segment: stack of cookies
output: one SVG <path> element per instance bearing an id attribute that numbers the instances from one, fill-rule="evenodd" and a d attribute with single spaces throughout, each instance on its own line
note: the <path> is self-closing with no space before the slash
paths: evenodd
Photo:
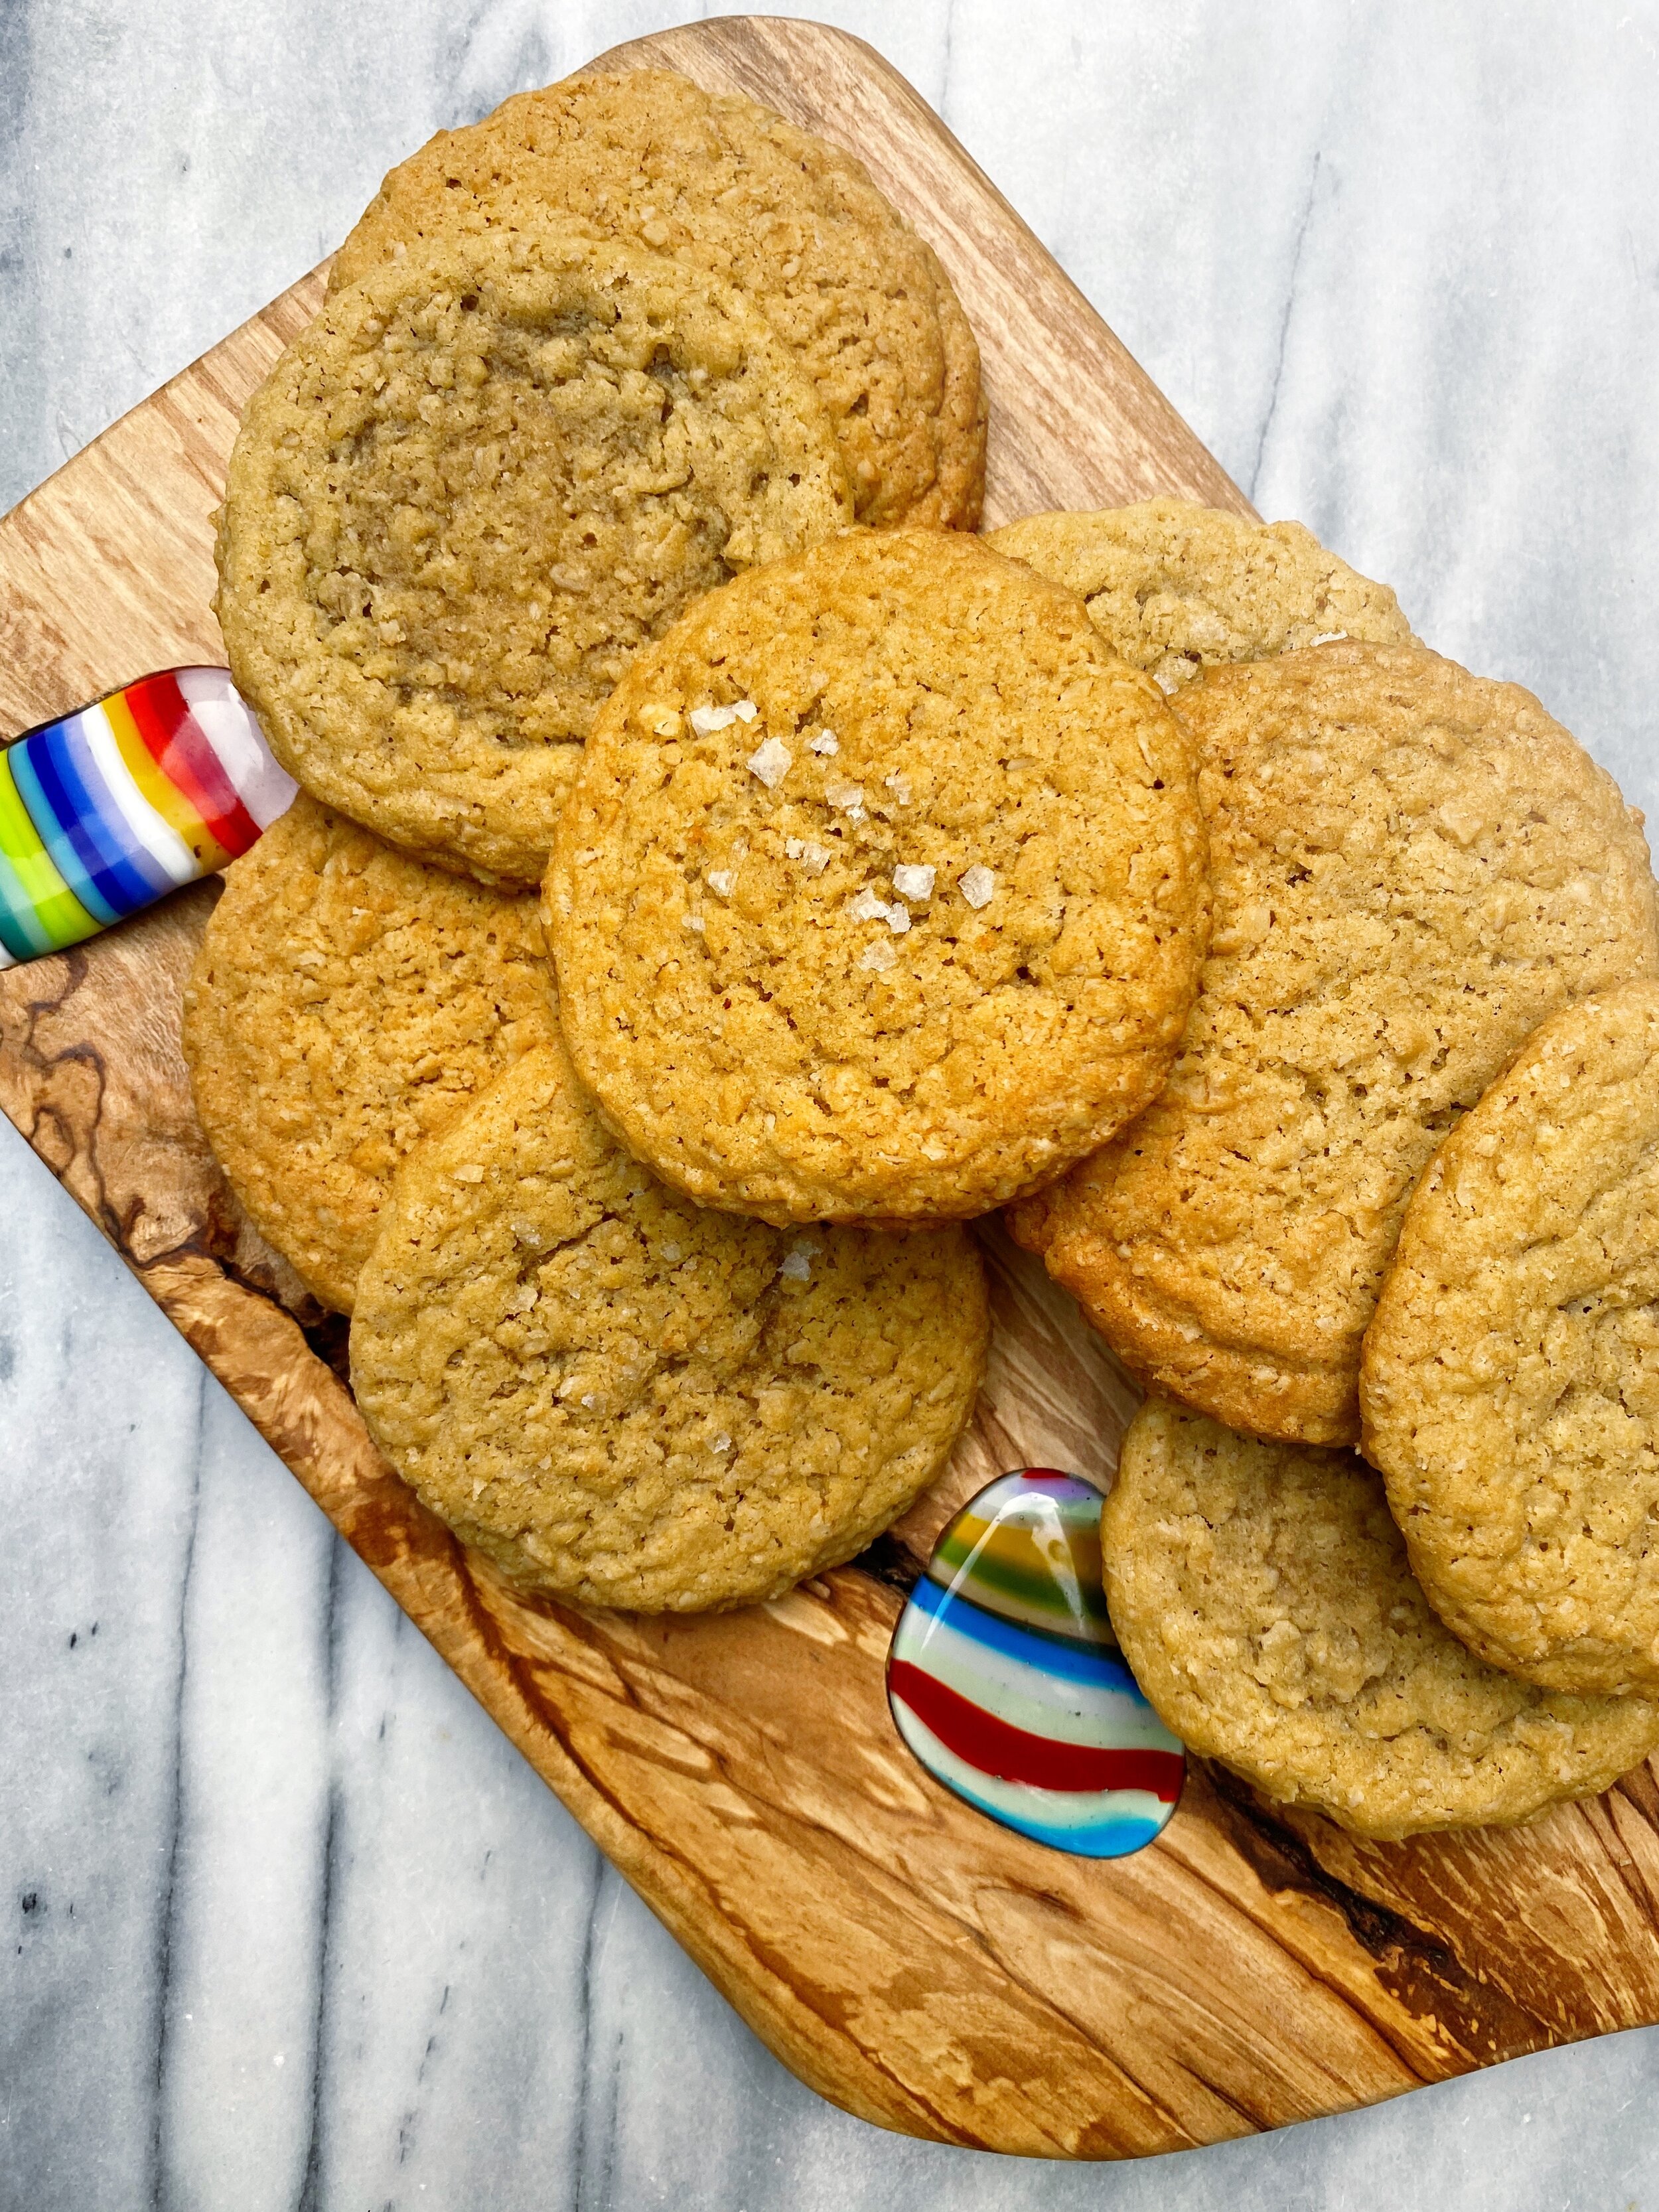
<path id="1" fill-rule="evenodd" d="M 1523 1820 L 1550 1803 L 1599 1791 L 1659 1743 L 1659 924 L 1642 823 L 1581 748 L 1524 691 L 1473 678 L 1413 641 L 1389 592 L 1351 574 L 1303 532 L 1158 502 L 1111 515 L 1036 517 L 991 540 L 1079 591 L 1115 647 L 1164 686 L 1193 744 L 1210 848 L 1212 927 L 1195 1012 L 1161 1097 L 1081 1167 L 1012 1208 L 1009 1221 L 1153 1395 L 1131 1427 L 1102 1528 L 1109 1604 L 1127 1656 L 1166 1724 L 1273 1796 L 1374 1837 Z"/>
<path id="2" fill-rule="evenodd" d="M 934 1478 L 973 1407 L 989 1332 L 984 1273 L 962 1221 L 1085 1154 L 1157 1088 L 1186 1012 L 1194 961 L 1178 957 L 1177 1006 L 1123 1006 L 1108 1079 L 1085 1012 L 1060 1000 L 1060 1150 L 999 1108 L 932 1155 L 892 1116 L 893 1203 L 869 1202 L 856 1098 L 885 1086 L 893 942 L 909 884 L 920 952 L 952 897 L 986 967 L 996 930 L 942 872 L 990 881 L 1004 843 L 927 823 L 954 737 L 915 750 L 917 789 L 897 861 L 903 702 L 866 741 L 858 710 L 873 626 L 834 638 L 830 581 L 789 566 L 849 540 L 869 551 L 861 611 L 888 571 L 919 629 L 964 561 L 1018 579 L 1048 656 L 1027 677 L 1014 633 L 1002 652 L 1036 718 L 1080 670 L 1133 746 L 1133 695 L 1071 600 L 970 544 L 984 477 L 985 416 L 974 337 L 936 258 L 849 158 L 757 107 L 658 72 L 577 77 L 435 140 L 392 174 L 337 259 L 327 303 L 247 407 L 219 526 L 219 615 L 234 675 L 302 795 L 228 881 L 186 994 L 185 1044 L 201 1121 L 250 1218 L 321 1304 L 352 1316 L 352 1381 L 374 1436 L 432 1509 L 525 1585 L 597 1605 L 696 1609 L 765 1599 L 863 1547 Z M 569 811 L 578 827 L 567 960 L 567 1019 L 537 900 Z M 827 630 L 768 647 L 779 589 L 818 592 Z M 676 1012 L 713 1021 L 722 1042 L 676 1059 Z M 1188 907 L 1202 896 L 1189 824 L 1170 826 Z M 1044 816 L 1048 836 L 1078 838 L 1076 796 Z M 1041 1054 L 1015 1033 L 1005 1079 L 1018 1085 Z M 631 1007 L 640 1053 L 616 1051 L 617 1005 Z M 828 1126 L 793 1157 L 786 1139 L 820 1114 Z M 938 1020 L 982 992 L 963 971 Z M 737 630 L 687 628 L 714 604 Z M 867 769 L 870 806 L 836 794 Z M 629 779 L 661 780 L 656 817 Z M 717 1164 L 691 1172 L 690 1131 Z M 812 1105 L 814 1067 L 841 1083 Z M 858 982 L 838 1008 L 836 962 Z M 676 1133 L 637 1143 L 641 1118 Z"/>
<path id="3" fill-rule="evenodd" d="M 1109 1603 L 1126 1654 L 1168 1725 L 1270 1793 L 1373 1835 L 1516 1819 L 1607 1784 L 1659 1739 L 1659 922 L 1642 827 L 1589 756 L 1522 691 L 1471 677 L 1414 640 L 1395 600 L 1290 523 L 1264 527 L 1170 500 L 1097 515 L 1044 515 L 976 538 L 986 432 L 974 338 L 938 261 L 849 158 L 747 102 L 652 73 L 574 78 L 434 141 L 392 174 L 337 259 L 328 301 L 247 409 L 219 528 L 220 614 L 234 675 L 303 794 L 229 878 L 187 994 L 185 1037 L 201 1121 L 251 1219 L 322 1303 L 351 1315 L 352 1383 L 376 1440 L 429 1507 L 526 1589 L 653 1612 L 750 1603 L 858 1552 L 935 1477 L 973 1407 L 989 1328 L 973 1219 L 999 1208 L 1149 1390 L 1103 1522 Z"/>

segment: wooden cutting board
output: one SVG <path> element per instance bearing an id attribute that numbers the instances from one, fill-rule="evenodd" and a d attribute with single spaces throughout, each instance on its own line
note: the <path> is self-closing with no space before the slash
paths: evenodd
<path id="1" fill-rule="evenodd" d="M 878 2124 L 957 2144 L 1079 2159 L 1166 2152 L 1366 2103 L 1543 2046 L 1659 2020 L 1659 1790 L 1644 1768 L 1604 1797 L 1514 1830 L 1377 1845 L 1256 1802 L 1241 1784 L 1194 1764 L 1182 1805 L 1158 1842 L 1121 1863 L 1075 1861 L 1000 1829 L 932 1784 L 900 1746 L 883 1696 L 883 1663 L 905 1588 L 953 1507 L 1003 1468 L 1045 1462 L 1106 1480 L 1136 1394 L 1042 1270 L 988 1229 L 998 1322 L 990 1374 L 975 1425 L 937 1488 L 869 1555 L 770 1606 L 713 1620 L 646 1620 L 524 1602 L 425 1512 L 375 1454 L 344 1384 L 343 1324 L 319 1312 L 241 1220 L 194 1121 L 178 1042 L 179 990 L 217 888 L 205 884 L 85 948 L 0 975 L 0 1103 L 381 1581 L 647 1903 L 782 2061 L 825 2096 Z M 710 88 L 742 90 L 854 150 L 942 254 L 979 335 L 991 404 L 989 524 L 1049 506 L 1095 507 L 1172 491 L 1249 512 L 1246 503 L 1024 225 L 910 88 L 859 40 L 813 24 L 740 17 L 666 33 L 604 58 L 675 66 Z M 116 425 L 0 523 L 0 727 L 14 732 L 158 665 L 219 659 L 209 526 L 241 404 L 320 300 L 321 273 L 309 277 Z"/>

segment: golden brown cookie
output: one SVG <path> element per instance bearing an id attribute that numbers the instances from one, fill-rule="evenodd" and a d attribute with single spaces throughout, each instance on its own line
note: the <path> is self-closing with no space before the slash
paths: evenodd
<path id="1" fill-rule="evenodd" d="M 577 1601 L 650 1612 L 724 1607 L 767 1598 L 860 1550 L 933 1480 L 969 1414 L 983 1367 L 989 1316 L 981 1262 L 968 1232 L 951 1227 L 895 1239 L 841 1228 L 803 1237 L 696 1207 L 616 1147 L 579 1089 L 561 1046 L 524 1058 L 461 1121 L 410 1159 L 360 1286 L 351 1337 L 353 1389 L 377 1441 L 429 1507 L 518 1580 Z"/>
<path id="2" fill-rule="evenodd" d="M 1291 520 L 1261 526 L 1229 513 L 1174 499 L 1157 499 L 1129 507 L 1092 513 L 1036 514 L 988 534 L 988 543 L 1084 597 L 1095 623 L 1115 650 L 1173 695 L 1207 665 L 1253 660 L 1341 637 L 1376 643 L 1411 643 L 1413 635 L 1391 589 L 1362 576 L 1323 548 L 1305 527 Z"/>
<path id="3" fill-rule="evenodd" d="M 973 332 L 938 261 L 851 156 L 738 95 L 711 95 L 671 71 L 580 76 L 512 98 L 479 124 L 439 136 L 393 170 L 336 258 L 331 282 L 338 289 L 399 252 L 417 252 L 427 240 L 501 228 L 538 248 L 548 227 L 571 215 L 738 286 L 755 299 L 815 385 L 841 443 L 862 522 L 976 526 L 983 490 L 986 416 Z"/>
<path id="4" fill-rule="evenodd" d="M 1516 1824 L 1554 1802 L 1597 1794 L 1659 1745 L 1659 1706 L 1645 1701 L 1544 1691 L 1487 1665 L 1455 1639 L 1431 1610 L 1413 1575 L 1379 1478 L 1356 1454 L 1258 1441 L 1168 1402 L 1152 1401 L 1132 1423 L 1102 1522 L 1103 1571 L 1113 1626 L 1138 1681 L 1161 1718 L 1196 1753 L 1221 1760 L 1274 1801 L 1316 1809 L 1357 1834 L 1386 1839 L 1452 1826 Z"/>
<path id="5" fill-rule="evenodd" d="M 303 795 L 228 872 L 185 993 L 183 1042 L 198 1116 L 216 1157 L 253 1223 L 324 1304 L 347 1313 L 398 1164 L 426 1135 L 447 1124 L 521 1053 L 557 1034 L 535 898 L 504 896 L 410 859 Z"/>
<path id="6" fill-rule="evenodd" d="M 1421 649 L 1339 643 L 1211 672 L 1181 695 L 1181 714 L 1196 742 L 1212 854 L 1214 934 L 1194 1016 L 1166 1092 L 1132 1127 L 1062 1184 L 1017 1212 L 1012 1222 L 1132 1369 L 1152 1386 L 1254 1432 L 1320 1443 L 1357 1440 L 1359 1347 L 1412 1187 L 1450 1123 L 1468 1109 L 1531 1029 L 1565 1005 L 1659 967 L 1654 889 L 1640 823 L 1603 770 L 1521 689 L 1481 680 Z"/>
<path id="7" fill-rule="evenodd" d="M 1659 985 L 1644 981 L 1568 1009 L 1543 1025 L 1443 1142 L 1416 1188 L 1364 1346 L 1362 1386 L 1366 1451 L 1388 1477 L 1389 1496 L 1427 1596 L 1455 1633 L 1494 1664 L 1556 1689 L 1659 1693 Z"/>
<path id="8" fill-rule="evenodd" d="M 313 793 L 417 856 L 513 886 L 538 880 L 581 740 L 629 658 L 703 591 L 842 526 L 852 513 L 844 470 L 818 398 L 764 319 L 737 290 L 618 241 L 580 238 L 544 236 L 533 267 L 519 266 L 507 234 L 453 240 L 371 272 L 332 300 L 249 403 L 231 461 L 219 543 L 219 615 L 234 673 L 283 763 Z"/>
<path id="9" fill-rule="evenodd" d="M 622 1141 L 692 1197 L 774 1220 L 968 1218 L 1050 1177 L 1111 1133 L 1158 1090 L 1186 1023 L 1206 925 L 1204 846 L 1186 742 L 1156 688 L 1105 648 L 1077 599 L 955 532 L 850 533 L 711 594 L 635 663 L 598 720 L 547 880 L 550 926 L 572 1057 Z"/>

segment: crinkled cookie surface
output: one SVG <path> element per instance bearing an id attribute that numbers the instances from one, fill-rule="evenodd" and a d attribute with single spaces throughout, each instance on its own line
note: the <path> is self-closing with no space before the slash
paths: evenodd
<path id="1" fill-rule="evenodd" d="M 1115 510 L 1036 514 L 988 534 L 988 543 L 1084 597 L 1094 622 L 1115 650 L 1173 695 L 1209 665 L 1260 659 L 1341 636 L 1377 644 L 1413 642 L 1393 590 L 1355 572 L 1295 521 L 1257 525 L 1226 512 L 1173 499 L 1158 499 Z"/>
<path id="2" fill-rule="evenodd" d="M 1642 1699 L 1580 1696 L 1543 1690 L 1489 1666 L 1458 1642 L 1433 1613 L 1413 1575 L 1379 1476 L 1354 1454 L 1266 1442 L 1237 1434 L 1190 1410 L 1153 1400 L 1131 1425 L 1102 1525 L 1109 1607 L 1127 1659 L 1160 1717 L 1194 1751 L 1221 1760 L 1277 1801 L 1314 1808 L 1358 1834 L 1389 1838 L 1445 1826 L 1514 1824 L 1551 1803 L 1600 1792 L 1659 1744 L 1659 1706 Z"/>
<path id="3" fill-rule="evenodd" d="M 1429 1597 L 1457 1633 L 1493 1662 L 1559 1689 L 1659 1693 L 1659 985 L 1642 982 L 1565 1011 L 1540 1029 L 1442 1146 L 1415 1192 L 1363 1351 L 1365 1449 L 1388 1477 L 1389 1497 Z"/>
<path id="4" fill-rule="evenodd" d="M 219 1161 L 254 1224 L 323 1303 L 347 1314 L 398 1165 L 416 1143 L 454 1117 L 521 1053 L 556 1036 L 550 973 L 534 896 L 508 896 L 413 860 L 303 795 L 228 872 L 186 991 L 182 1037 L 198 1115 Z"/>
<path id="5" fill-rule="evenodd" d="M 219 615 L 234 675 L 285 766 L 314 794 L 418 857 L 516 887 L 538 881 L 584 737 L 630 657 L 708 588 L 835 531 L 852 515 L 845 471 L 817 395 L 762 314 L 738 292 L 656 254 L 567 230 L 546 240 L 531 267 L 504 234 L 440 240 L 336 295 L 249 403 L 233 453 L 219 537 Z"/>
<path id="6" fill-rule="evenodd" d="M 1179 712 L 1195 743 L 1212 858 L 1214 933 L 1194 1014 L 1164 1095 L 1097 1156 L 1012 1215 L 1013 1234 L 1037 1251 L 1129 1366 L 1152 1386 L 1249 1431 L 1319 1443 L 1358 1440 L 1359 1349 L 1412 1188 L 1443 1137 L 1540 1021 L 1571 1002 L 1659 968 L 1654 887 L 1640 823 L 1604 771 L 1521 689 L 1480 679 L 1421 649 L 1341 643 L 1210 672 L 1179 696 Z"/>
<path id="7" fill-rule="evenodd" d="M 538 252 L 544 234 L 571 216 L 736 285 L 756 301 L 811 380 L 836 431 L 862 522 L 975 527 L 984 489 L 986 416 L 973 331 L 935 255 L 887 202 L 854 158 L 738 95 L 710 95 L 674 72 L 581 75 L 511 99 L 478 124 L 440 135 L 393 170 L 337 256 L 331 283 L 337 288 L 433 240 L 501 228 Z"/>
<path id="8" fill-rule="evenodd" d="M 1038 1184 L 1099 1145 L 1157 1092 L 1184 1029 L 1208 924 L 1204 847 L 1187 741 L 1154 685 L 1109 653 L 1076 598 L 955 532 L 849 533 L 709 596 L 635 663 L 599 718 L 546 884 L 550 929 L 572 1056 L 614 1130 L 664 1176 L 701 1200 L 775 1218 L 888 1221 L 972 1216 Z"/>
<path id="9" fill-rule="evenodd" d="M 969 1233 L 953 1226 L 896 1238 L 835 1228 L 803 1237 L 695 1206 L 613 1144 L 556 1045 L 526 1055 L 470 1113 L 410 1160 L 360 1285 L 351 1339 L 353 1389 L 377 1442 L 428 1505 L 520 1583 L 583 1602 L 653 1612 L 723 1607 L 769 1597 L 860 1551 L 934 1478 L 970 1413 L 984 1364 L 989 1317 L 981 1262 Z"/>

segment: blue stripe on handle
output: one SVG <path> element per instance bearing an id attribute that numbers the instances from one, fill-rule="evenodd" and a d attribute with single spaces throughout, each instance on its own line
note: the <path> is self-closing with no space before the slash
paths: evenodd
<path id="1" fill-rule="evenodd" d="M 80 788 L 90 798 L 96 843 L 108 856 L 106 864 L 112 871 L 125 866 L 144 888 L 128 909 L 150 903 L 176 888 L 175 878 L 137 837 L 109 784 L 108 774 L 100 763 L 86 732 L 88 711 L 84 709 L 55 725 L 52 733 L 55 758 L 59 738 Z"/>
<path id="2" fill-rule="evenodd" d="M 9 759 L 18 793 L 47 854 L 67 887 L 96 923 L 106 927 L 123 918 L 125 908 L 118 908 L 101 895 L 96 879 L 95 860 L 90 866 L 72 839 L 76 809 L 46 750 L 38 743 L 44 732 L 11 747 Z"/>
<path id="3" fill-rule="evenodd" d="M 910 1601 L 915 1611 L 931 1620 L 945 1612 L 948 1625 L 978 1644 L 1042 1672 L 1091 1686 L 1116 1688 L 1140 1699 L 1143 1694 L 1123 1659 L 1100 1646 L 1090 1646 L 1027 1629 L 986 1609 L 957 1590 L 951 1594 L 924 1577 L 916 1585 Z"/>
<path id="4" fill-rule="evenodd" d="M 19 791 L 50 854 L 70 888 L 97 921 L 110 925 L 150 902 L 155 896 L 143 875 L 131 866 L 106 819 L 113 807 L 88 756 L 84 756 L 89 786 L 66 740 L 68 725 L 61 721 L 39 732 L 15 749 L 13 764 Z"/>

